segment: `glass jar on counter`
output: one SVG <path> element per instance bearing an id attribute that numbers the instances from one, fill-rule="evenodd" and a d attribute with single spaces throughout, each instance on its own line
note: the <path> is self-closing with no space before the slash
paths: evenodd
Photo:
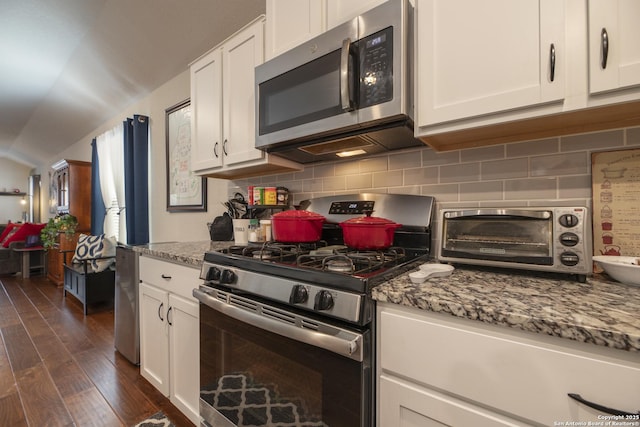
<path id="1" fill-rule="evenodd" d="M 248 241 L 254 243 L 265 242 L 262 228 L 258 219 L 251 219 L 249 224 L 248 235 Z"/>
<path id="2" fill-rule="evenodd" d="M 272 224 L 271 220 L 260 220 L 260 233 L 264 240 L 262 241 L 271 241 L 272 239 Z"/>

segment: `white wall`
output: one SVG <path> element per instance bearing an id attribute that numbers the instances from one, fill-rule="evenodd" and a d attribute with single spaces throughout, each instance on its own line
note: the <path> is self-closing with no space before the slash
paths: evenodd
<path id="1" fill-rule="evenodd" d="M 28 194 L 28 178 L 30 174 L 31 167 L 22 164 L 14 161 L 8 158 L 0 158 L 0 192 L 12 192 L 15 188 Z M 9 221 L 14 222 L 22 221 L 23 212 L 29 211 L 27 205 L 23 205 L 21 202 L 23 198 L 16 196 L 0 196 L 0 223 L 5 224 Z M 24 200 L 28 200 L 27 196 Z"/>
<path id="2" fill-rule="evenodd" d="M 150 175 L 149 179 L 150 215 L 150 242 L 210 240 L 206 224 L 222 213 L 224 209 L 220 202 L 226 199 L 227 185 L 226 181 L 208 179 L 208 212 L 184 213 L 167 213 L 166 208 L 166 150 L 165 127 L 165 110 L 190 97 L 190 82 L 188 68 L 186 70 L 119 114 L 99 127 L 50 161 L 48 165 L 43 165 L 43 189 L 48 187 L 48 169 L 57 161 L 64 158 L 78 160 L 91 161 L 91 140 L 96 136 L 106 131 L 133 114 L 147 115 L 150 119 Z M 44 194 L 45 202 L 49 194 Z"/>

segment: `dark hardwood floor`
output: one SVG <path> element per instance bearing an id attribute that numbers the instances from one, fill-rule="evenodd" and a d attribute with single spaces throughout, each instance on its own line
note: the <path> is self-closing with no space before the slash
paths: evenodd
<path id="1" fill-rule="evenodd" d="M 112 307 L 105 307 L 84 317 L 81 304 L 72 296 L 63 297 L 63 291 L 43 277 L 22 278 L 2 276 L 0 280 L 0 426 L 130 426 L 161 410 L 179 427 L 194 425 L 161 394 L 139 374 L 139 369 L 123 357 L 114 349 L 114 313 Z"/>

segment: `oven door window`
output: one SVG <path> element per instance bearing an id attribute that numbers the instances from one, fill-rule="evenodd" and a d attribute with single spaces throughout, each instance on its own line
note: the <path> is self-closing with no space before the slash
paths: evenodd
<path id="1" fill-rule="evenodd" d="M 443 255 L 461 258 L 467 258 L 493 260 L 518 263 L 525 263 L 541 265 L 553 265 L 552 221 L 547 219 L 503 216 L 478 216 L 445 220 L 445 226 L 443 232 Z"/>
<path id="2" fill-rule="evenodd" d="M 362 425 L 362 386 L 370 374 L 364 364 L 322 349 L 275 334 L 244 323 L 227 316 L 201 303 L 201 342 L 200 382 L 201 394 L 201 406 L 205 405 L 221 414 L 235 426 L 256 426 L 271 425 L 353 427 Z"/>

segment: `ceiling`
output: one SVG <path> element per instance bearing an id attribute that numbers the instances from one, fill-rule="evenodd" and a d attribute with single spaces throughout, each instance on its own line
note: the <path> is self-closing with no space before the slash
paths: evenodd
<path id="1" fill-rule="evenodd" d="M 31 166 L 42 164 L 169 80 L 187 69 L 189 63 L 265 11 L 265 0 L 0 0 L 0 136 L 0 155 Z"/>

